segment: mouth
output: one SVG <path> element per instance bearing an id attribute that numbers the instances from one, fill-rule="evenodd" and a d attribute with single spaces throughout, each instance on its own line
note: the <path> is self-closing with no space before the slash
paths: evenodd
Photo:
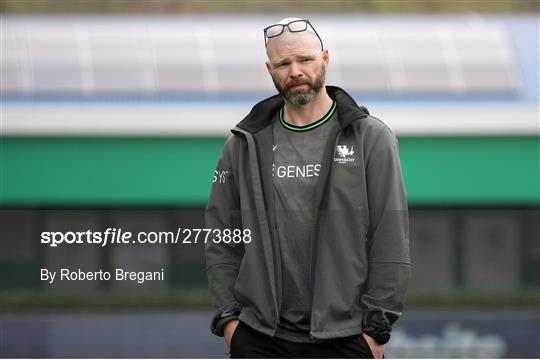
<path id="1" fill-rule="evenodd" d="M 308 86 L 308 84 L 306 83 L 302 83 L 298 84 L 294 84 L 289 86 L 288 89 L 293 89 L 298 88 L 304 86 Z"/>

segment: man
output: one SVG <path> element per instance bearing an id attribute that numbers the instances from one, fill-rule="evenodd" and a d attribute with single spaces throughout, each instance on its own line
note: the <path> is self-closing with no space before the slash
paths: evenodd
<path id="1" fill-rule="evenodd" d="M 232 357 L 282 357 L 381 358 L 393 323 L 401 314 L 410 272 L 407 205 L 395 136 L 388 127 L 361 107 L 342 89 L 324 85 L 330 55 L 309 20 L 288 18 L 264 29 L 268 71 L 279 93 L 255 105 L 250 113 L 232 131 L 218 163 L 206 214 L 207 227 L 215 230 L 219 236 L 206 244 L 207 271 L 211 295 L 216 311 L 211 327 L 213 334 L 224 337 Z M 233 234 L 239 234 L 235 240 L 222 238 L 221 233 Z"/>

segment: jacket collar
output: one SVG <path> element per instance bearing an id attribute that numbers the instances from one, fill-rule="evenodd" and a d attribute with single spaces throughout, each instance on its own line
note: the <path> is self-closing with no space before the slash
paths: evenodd
<path id="1" fill-rule="evenodd" d="M 242 121 L 237 124 L 237 127 L 250 133 L 254 134 L 271 124 L 272 120 L 276 113 L 284 104 L 284 100 L 279 93 L 256 104 L 251 111 Z M 338 121 L 342 128 L 347 126 L 354 121 L 363 118 L 367 117 L 369 113 L 366 107 L 358 105 L 350 95 L 341 88 L 334 86 L 326 86 L 326 90 L 329 96 L 337 102 Z"/>

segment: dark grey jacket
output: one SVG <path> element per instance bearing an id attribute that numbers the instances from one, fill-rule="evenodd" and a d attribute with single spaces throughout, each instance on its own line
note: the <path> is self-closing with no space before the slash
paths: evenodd
<path id="1" fill-rule="evenodd" d="M 326 86 L 327 92 L 337 103 L 339 127 L 325 150 L 317 191 L 319 207 L 314 233 L 311 260 L 311 281 L 312 305 L 310 336 L 315 339 L 329 339 L 361 334 L 365 326 L 389 330 L 391 325 L 401 314 L 410 274 L 407 203 L 398 152 L 397 139 L 384 123 L 370 115 L 365 107 L 359 107 L 345 91 L 336 87 Z M 273 213 L 272 151 L 273 139 L 271 122 L 285 101 L 277 94 L 255 105 L 250 113 L 233 130 L 225 145 L 216 170 L 220 175 L 215 177 L 206 211 L 206 227 L 214 229 L 251 229 L 250 243 L 216 243 L 210 240 L 206 245 L 206 265 L 211 297 L 216 310 L 211 329 L 214 334 L 223 336 L 222 324 L 231 319 L 237 318 L 260 332 L 274 336 L 276 329 L 281 299 L 281 280 L 280 257 Z"/>

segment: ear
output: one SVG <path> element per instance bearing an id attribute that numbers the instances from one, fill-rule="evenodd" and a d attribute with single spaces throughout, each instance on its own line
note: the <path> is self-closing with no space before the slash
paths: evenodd
<path id="1" fill-rule="evenodd" d="M 330 58 L 329 57 L 329 53 L 327 49 L 324 49 L 322 53 L 322 57 L 323 61 L 324 62 L 326 66 L 328 66 Z"/>

